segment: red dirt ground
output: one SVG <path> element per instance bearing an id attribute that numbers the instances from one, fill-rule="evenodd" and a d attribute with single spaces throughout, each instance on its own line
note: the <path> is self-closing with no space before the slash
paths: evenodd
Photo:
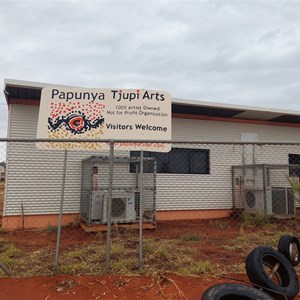
<path id="1" fill-rule="evenodd" d="M 26 300 L 52 300 L 61 299 L 65 300 L 114 299 L 125 299 L 129 300 L 136 299 L 195 299 L 201 299 L 202 292 L 212 285 L 222 282 L 233 282 L 229 280 L 206 278 L 188 278 L 182 277 L 172 274 L 167 274 L 167 279 L 158 284 L 155 278 L 141 276 L 135 277 L 113 276 L 79 276 L 61 275 L 45 277 L 17 278 L 0 278 L 0 299 L 11 300 L 15 300 L 19 299 Z M 246 279 L 246 276 L 236 275 L 235 278 Z"/>
<path id="2" fill-rule="evenodd" d="M 183 277 L 173 274 L 166 274 L 167 279 L 159 284 L 155 278 L 140 276 L 135 277 L 115 276 L 76 276 L 66 275 L 30 277 L 31 278 L 0 278 L 0 299 L 7 300 L 84 300 L 107 299 L 123 299 L 130 300 L 134 299 L 173 300 L 177 299 L 200 300 L 204 291 L 209 287 L 215 284 L 226 282 L 241 283 L 231 279 L 190 277 L 190 278 Z M 231 277 L 238 280 L 247 281 L 246 275 L 236 275 L 232 274 Z M 300 299 L 298 295 L 295 299 Z"/>
<path id="3" fill-rule="evenodd" d="M 200 276 L 202 277 L 183 277 L 176 274 L 157 274 L 151 277 L 141 276 L 82 276 L 60 274 L 55 276 L 37 276 L 26 278 L 16 278 L 0 277 L 0 300 L 43 300 L 70 299 L 74 300 L 115 299 L 166 299 L 171 300 L 179 299 L 200 300 L 203 293 L 210 286 L 223 282 L 248 281 L 246 274 L 229 274 L 226 278 Z M 198 233 L 204 238 L 200 243 L 196 243 L 192 246 L 197 247 L 200 260 L 208 259 L 219 265 L 228 265 L 243 261 L 245 257 L 238 250 L 234 252 L 224 250 L 221 246 L 224 239 L 232 239 L 238 235 L 241 226 L 229 226 L 225 228 L 211 221 L 187 221 L 178 223 L 170 222 L 159 223 L 156 230 L 144 231 L 143 235 L 158 238 L 177 238 L 186 234 Z M 1 232 L 1 236 L 7 241 L 16 243 L 21 248 L 28 251 L 51 245 L 55 249 L 56 234 L 44 231 L 27 231 Z M 79 228 L 71 228 L 71 235 L 69 229 L 62 229 L 61 248 L 66 247 L 75 243 L 87 243 L 91 240 L 96 240 L 93 236 L 85 233 Z"/>

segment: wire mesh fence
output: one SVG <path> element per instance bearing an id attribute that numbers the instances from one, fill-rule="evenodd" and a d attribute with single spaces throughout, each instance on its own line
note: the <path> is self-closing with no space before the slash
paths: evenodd
<path id="1" fill-rule="evenodd" d="M 85 142 L 80 142 L 80 151 L 76 149 L 77 142 L 57 142 L 29 140 L 0 140 L 1 189 L 0 193 L 1 226 L 0 237 L 13 243 L 0 244 L 0 258 L 13 269 L 18 270 L 24 258 L 28 261 L 39 251 L 38 255 L 46 264 L 42 270 L 36 265 L 31 274 L 49 274 L 54 271 L 70 273 L 116 272 L 125 264 L 130 270 L 141 269 L 142 266 L 156 263 L 153 257 L 157 250 L 149 236 L 159 231 L 164 223 L 169 223 L 174 229 L 171 237 L 182 238 L 182 233 L 176 231 L 176 226 L 183 223 L 186 228 L 196 220 L 208 220 L 220 227 L 220 220 L 229 226 L 238 228 L 250 218 L 287 224 L 293 220 L 297 219 L 298 193 L 294 188 L 299 184 L 300 170 L 300 144 L 288 143 L 178 142 L 174 141 L 169 152 L 159 152 L 128 150 L 128 144 L 119 142 L 89 142 L 89 147 L 85 147 Z M 15 247 L 14 237 L 30 242 L 30 250 L 25 254 Z M 12 257 L 1 256 L 1 249 L 5 254 L 8 250 L 13 253 Z M 197 231 L 200 235 L 203 228 L 199 227 Z M 63 150 L 67 144 L 67 150 Z"/>
<path id="2" fill-rule="evenodd" d="M 239 208 L 252 213 L 260 213 L 277 218 L 287 218 L 295 216 L 298 197 L 297 191 L 293 189 L 293 183 L 299 184 L 299 177 L 295 175 L 295 171 L 299 169 L 300 165 L 293 164 L 287 165 L 278 165 L 259 164 L 255 165 L 233 166 L 234 188 L 234 206 L 237 210 Z"/>

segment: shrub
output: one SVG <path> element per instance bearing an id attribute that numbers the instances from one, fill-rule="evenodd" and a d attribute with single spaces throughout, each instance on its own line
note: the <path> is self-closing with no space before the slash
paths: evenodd
<path id="1" fill-rule="evenodd" d="M 270 223 L 270 217 L 260 212 L 253 213 L 243 212 L 242 217 L 242 219 L 243 225 L 248 226 L 254 226 L 263 227 L 268 224 Z"/>

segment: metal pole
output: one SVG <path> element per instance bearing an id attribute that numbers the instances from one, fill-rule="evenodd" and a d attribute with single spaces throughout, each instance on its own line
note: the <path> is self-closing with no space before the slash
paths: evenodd
<path id="1" fill-rule="evenodd" d="M 231 181 L 232 185 L 232 208 L 235 209 L 236 209 L 236 202 L 235 187 L 235 176 L 234 178 L 235 172 L 234 172 L 235 170 L 233 166 L 231 168 L 231 177 L 232 183 Z"/>
<path id="2" fill-rule="evenodd" d="M 264 214 L 266 215 L 268 214 L 267 207 L 267 197 L 266 182 L 266 167 L 264 164 L 263 169 L 263 193 L 264 197 L 263 201 L 264 205 Z"/>
<path id="3" fill-rule="evenodd" d="M 154 163 L 154 167 L 153 182 L 153 225 L 156 225 L 156 181 L 157 165 L 156 160 L 154 160 L 153 165 Z"/>
<path id="4" fill-rule="evenodd" d="M 141 152 L 140 171 L 140 202 L 139 221 L 139 267 L 142 268 L 143 264 L 143 257 L 142 253 L 143 239 L 143 170 L 144 154 L 142 150 Z"/>
<path id="5" fill-rule="evenodd" d="M 56 251 L 54 267 L 55 272 L 58 272 L 58 268 L 59 254 L 60 247 L 61 229 L 62 223 L 63 205 L 64 200 L 65 182 L 66 175 L 67 157 L 67 150 L 65 150 L 64 153 L 63 173 L 62 180 L 61 194 L 60 205 L 59 214 L 58 227 L 57 236 Z"/>
<path id="6" fill-rule="evenodd" d="M 114 146 L 114 142 L 110 142 L 110 147 L 109 166 L 109 187 L 108 191 L 107 208 L 107 237 L 106 242 L 107 240 L 106 251 L 106 270 L 107 274 L 109 272 L 110 264 L 110 257 L 111 237 L 111 217 L 112 197 L 113 177 L 113 164 Z"/>

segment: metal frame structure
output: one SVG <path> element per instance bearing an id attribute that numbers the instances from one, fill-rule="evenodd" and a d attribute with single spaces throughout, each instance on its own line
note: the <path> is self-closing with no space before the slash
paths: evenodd
<path id="1" fill-rule="evenodd" d="M 141 158 L 124 156 L 125 157 L 113 157 L 113 167 L 112 184 L 109 179 L 109 171 L 110 157 L 104 156 L 92 156 L 82 161 L 81 199 L 80 202 L 80 217 L 87 225 L 91 226 L 95 224 L 107 224 L 108 201 L 110 187 L 111 183 L 112 196 L 111 223 L 138 223 L 140 220 L 140 205 L 143 205 L 143 215 L 142 219 L 143 223 L 156 223 L 156 172 L 155 161 L 153 158 L 143 157 L 144 172 L 142 182 L 140 176 Z"/>
<path id="2" fill-rule="evenodd" d="M 232 166 L 232 184 L 233 206 L 234 209 L 244 209 L 245 212 L 254 213 L 261 213 L 275 217 L 290 217 L 295 215 L 297 205 L 296 201 L 298 197 L 292 187 L 291 181 L 296 179 L 299 183 L 299 178 L 290 174 L 290 170 L 297 168 L 300 170 L 300 165 L 296 165 L 288 164 L 284 165 L 268 164 L 255 164 L 251 165 L 246 165 Z"/>

